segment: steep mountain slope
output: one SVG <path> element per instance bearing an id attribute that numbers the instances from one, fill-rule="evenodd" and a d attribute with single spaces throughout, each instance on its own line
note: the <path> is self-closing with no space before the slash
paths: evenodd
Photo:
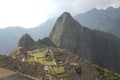
<path id="1" fill-rule="evenodd" d="M 49 20 L 42 24 L 34 28 L 27 29 L 19 27 L 13 27 L 2 29 L 0 29 L 0 53 L 3 54 L 8 54 L 16 47 L 18 42 L 20 38 L 23 34 L 28 33 L 32 36 L 33 39 L 38 40 L 40 38 L 42 38 L 47 37 L 52 29 L 53 25 L 55 21 L 55 19 L 49 19 Z"/>
<path id="2" fill-rule="evenodd" d="M 80 22 L 81 24 L 93 29 L 98 29 L 104 31 L 113 33 L 115 35 L 120 37 L 120 22 L 119 24 L 120 20 L 120 13 L 119 15 L 120 11 L 120 7 L 118 8 L 108 7 L 110 8 L 108 8 L 105 10 L 100 10 L 94 9 L 89 11 L 85 13 L 76 15 L 74 18 Z"/>
<path id="3" fill-rule="evenodd" d="M 120 38 L 117 37 L 109 33 L 106 33 L 101 31 L 95 30 L 91 30 L 85 27 L 83 27 L 75 20 L 72 17 L 69 13 L 65 12 L 58 18 L 50 35 L 50 37 L 54 44 L 58 47 L 67 49 L 71 51 L 80 55 L 83 59 L 88 60 L 103 67 L 105 67 L 112 70 L 120 73 L 120 49 L 119 51 L 120 45 Z"/>

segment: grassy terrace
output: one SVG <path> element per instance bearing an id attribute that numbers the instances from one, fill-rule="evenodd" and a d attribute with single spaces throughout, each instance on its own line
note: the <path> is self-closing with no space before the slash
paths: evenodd
<path id="1" fill-rule="evenodd" d="M 45 50 L 41 52 L 37 52 L 33 54 L 34 58 L 41 57 L 41 58 L 45 58 L 46 53 L 47 55 L 48 49 L 45 49 Z"/>
<path id="2" fill-rule="evenodd" d="M 42 64 L 46 65 L 50 65 L 51 64 L 52 66 L 53 62 L 54 61 L 48 61 L 46 57 L 46 55 L 48 51 L 48 49 L 43 50 L 45 51 L 33 53 L 30 52 L 30 55 L 28 55 L 28 58 L 30 62 L 40 62 Z M 31 56 L 32 56 L 32 57 L 31 58 Z"/>
<path id="3" fill-rule="evenodd" d="M 50 74 L 55 75 L 62 75 L 62 80 L 68 80 L 67 75 L 66 76 L 65 71 L 63 67 L 61 66 L 56 66 L 54 63 L 54 58 L 53 54 L 49 54 L 49 55 L 47 58 L 46 55 L 48 51 L 48 49 L 45 49 L 45 50 L 41 52 L 31 53 L 30 54 L 28 57 L 28 58 L 31 63 L 34 62 L 32 63 L 36 62 L 40 62 L 40 63 L 48 66 Z M 56 80 L 54 76 L 51 76 L 52 80 Z M 33 57 L 30 57 L 31 56 Z"/>
<path id="4" fill-rule="evenodd" d="M 50 66 L 49 68 L 52 74 L 61 74 L 65 73 L 65 71 L 63 67 L 59 67 L 53 66 L 55 67 Z"/>
<path id="5" fill-rule="evenodd" d="M 52 75 L 56 75 L 57 77 L 57 78 L 53 76 L 51 77 L 52 79 L 50 80 L 55 80 L 59 78 L 59 79 L 64 80 L 69 80 L 67 74 L 65 72 L 64 68 L 61 66 L 56 67 L 58 66 L 49 66 L 49 70 Z"/>

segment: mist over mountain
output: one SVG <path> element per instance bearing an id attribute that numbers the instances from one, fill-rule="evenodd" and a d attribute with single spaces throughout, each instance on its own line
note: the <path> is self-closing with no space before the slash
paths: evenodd
<path id="1" fill-rule="evenodd" d="M 109 33 L 104 32 L 97 30 L 90 30 L 90 29 L 83 26 L 78 22 L 74 19 L 73 18 L 68 12 L 65 12 L 58 18 L 55 24 L 53 29 L 50 34 L 50 37 L 54 44 L 58 47 L 67 49 L 75 53 L 80 55 L 82 59 L 90 61 L 103 67 L 105 67 L 113 71 L 118 72 L 120 73 L 120 60 L 119 62 L 120 56 L 120 38 L 117 37 Z"/>
<path id="2" fill-rule="evenodd" d="M 17 47 L 13 50 L 9 56 L 1 55 L 0 56 L 0 72 L 5 72 L 5 70 L 8 75 L 11 71 L 13 75 L 8 76 L 4 77 L 0 77 L 0 80 L 5 80 L 11 78 L 10 80 L 14 80 L 13 78 L 19 74 L 19 75 L 21 79 L 28 78 L 35 80 L 38 80 L 34 78 L 38 78 L 42 80 L 46 79 L 49 80 L 49 79 L 56 80 L 64 79 L 67 80 L 118 80 L 120 79 L 120 75 L 117 73 L 120 73 L 120 60 L 119 62 L 120 56 L 120 38 L 111 34 L 112 33 L 107 33 L 102 31 L 96 30 L 92 30 L 88 28 L 83 26 L 71 16 L 71 14 L 67 12 L 64 12 L 56 21 L 52 30 L 49 35 L 49 37 L 46 37 L 42 39 L 35 40 L 27 33 L 24 34 L 19 40 Z M 26 30 L 23 28 L 18 28 L 18 32 L 17 33 L 19 33 L 19 31 Z M 0 74 L 1 75 L 3 76 L 5 74 Z M 12 72 L 15 71 L 16 73 Z"/>
<path id="3" fill-rule="evenodd" d="M 83 25 L 88 27 L 92 29 L 96 29 L 101 30 L 107 32 L 109 32 L 115 35 L 120 37 L 120 13 L 119 15 L 120 11 L 120 7 L 118 8 L 108 7 L 107 9 L 103 10 L 104 9 L 99 10 L 97 9 L 93 9 L 85 13 L 76 15 L 74 18 L 78 21 Z"/>
<path id="4" fill-rule="evenodd" d="M 19 40 L 23 34 L 28 33 L 29 33 L 34 40 L 39 40 L 37 39 L 43 38 L 49 36 L 49 34 L 52 29 L 53 25 L 55 21 L 55 19 L 50 19 L 48 20 L 44 23 L 34 28 L 30 28 L 28 29 L 20 27 L 9 27 L 4 29 L 0 29 L 0 54 L 9 54 L 17 45 Z"/>
<path id="5" fill-rule="evenodd" d="M 120 20 L 120 14 L 119 16 L 120 11 L 120 8 L 114 8 L 110 7 L 105 10 L 100 10 L 94 9 L 89 11 L 85 13 L 79 14 L 74 17 L 79 23 L 89 28 L 94 29 L 103 30 L 101 31 L 109 32 L 115 35 L 120 36 L 120 30 L 119 32 L 120 28 L 119 30 L 120 26 L 119 28 L 120 22 L 119 24 Z M 47 37 L 52 29 L 55 22 L 56 18 L 52 18 L 54 19 L 50 19 L 44 23 L 34 28 L 27 29 L 25 28 L 18 27 L 14 27 L 2 29 L 0 29 L 0 38 L 1 36 L 0 41 L 0 53 L 3 54 L 7 54 L 11 52 L 13 48 L 14 49 L 16 47 L 19 40 L 22 35 L 26 33 L 30 34 L 31 36 L 34 40 L 38 40 L 40 38 Z"/>

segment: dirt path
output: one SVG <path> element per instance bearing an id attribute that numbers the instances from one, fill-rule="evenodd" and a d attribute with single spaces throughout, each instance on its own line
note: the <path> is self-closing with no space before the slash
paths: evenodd
<path id="1" fill-rule="evenodd" d="M 0 78 L 6 77 L 14 74 L 17 74 L 17 72 L 11 71 L 7 69 L 1 68 L 0 69 Z M 19 73 L 22 77 L 23 76 L 30 78 L 34 80 L 40 80 L 38 78 L 32 77 L 28 75 Z"/>
<path id="2" fill-rule="evenodd" d="M 0 69 L 0 78 L 8 76 L 14 74 L 16 74 L 16 72 L 11 71 L 7 69 L 1 68 Z"/>

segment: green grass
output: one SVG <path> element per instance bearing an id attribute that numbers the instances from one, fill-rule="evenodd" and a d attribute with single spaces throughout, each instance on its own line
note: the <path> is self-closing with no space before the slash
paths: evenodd
<path id="1" fill-rule="evenodd" d="M 59 78 L 62 80 L 69 80 L 67 76 L 65 77 Z M 51 80 L 58 80 L 58 78 L 56 78 L 53 76 L 52 75 Z"/>
<path id="2" fill-rule="evenodd" d="M 32 54 L 27 55 L 29 56 L 30 55 L 35 57 L 31 58 L 29 57 L 27 58 L 31 61 L 29 62 L 38 62 L 43 63 L 43 58 L 44 60 L 46 53 L 47 55 L 48 49 L 45 50 L 41 52 L 37 52 Z M 38 58 L 39 56 L 39 60 Z"/>
<path id="3" fill-rule="evenodd" d="M 38 57 L 45 58 L 46 53 L 47 55 L 48 49 L 47 49 L 42 52 L 38 52 L 33 54 L 33 55 L 36 59 Z"/>
<path id="4" fill-rule="evenodd" d="M 50 66 L 49 68 L 53 75 L 54 74 L 60 74 L 65 73 L 65 72 L 64 68 L 59 66 L 60 67 L 52 67 Z"/>
<path id="5" fill-rule="evenodd" d="M 44 65 L 54 65 L 53 61 L 50 61 L 44 60 Z"/>
<path id="6" fill-rule="evenodd" d="M 40 62 L 41 64 L 48 65 L 54 65 L 53 60 L 53 56 L 51 55 L 47 58 L 46 59 L 46 55 L 48 51 L 48 49 L 43 50 L 45 51 L 39 52 L 37 52 L 29 55 L 35 56 L 33 57 L 35 58 L 31 58 L 29 57 L 30 62 L 32 63 L 36 62 Z M 38 59 L 38 57 L 39 57 L 39 58 Z M 51 60 L 50 61 L 50 59 L 51 59 Z"/>
<path id="7" fill-rule="evenodd" d="M 32 63 L 36 62 L 40 62 L 41 64 L 48 65 L 49 69 L 49 72 L 54 75 L 61 75 L 61 74 L 65 76 L 61 78 L 64 80 L 68 80 L 67 74 L 65 74 L 65 72 L 64 67 L 60 66 L 59 67 L 55 66 L 54 62 L 52 61 L 54 61 L 54 57 L 53 54 L 49 54 L 49 55 L 46 59 L 46 55 L 48 51 L 48 49 L 45 50 L 41 52 L 37 52 L 29 55 L 35 56 L 33 58 L 29 58 L 30 62 Z M 52 77 L 52 80 L 56 80 L 57 79 L 53 79 L 56 77 Z M 39 56 L 39 60 L 38 58 Z M 54 66 L 54 67 L 53 68 L 53 66 Z"/>
<path id="8" fill-rule="evenodd" d="M 65 80 L 69 80 L 67 74 L 65 72 L 64 68 L 59 66 L 60 67 L 53 66 L 55 67 L 49 66 L 49 69 L 51 74 L 59 76 L 59 75 L 63 75 L 63 77 L 60 77 L 60 79 Z M 54 80 L 58 80 L 53 76 L 51 76 L 51 79 Z"/>
<path id="9" fill-rule="evenodd" d="M 109 69 L 102 68 L 96 65 L 95 66 L 95 67 L 100 74 L 101 77 L 102 75 L 102 79 L 105 80 L 120 80 L 120 74 L 114 73 L 113 72 L 108 70 Z"/>

